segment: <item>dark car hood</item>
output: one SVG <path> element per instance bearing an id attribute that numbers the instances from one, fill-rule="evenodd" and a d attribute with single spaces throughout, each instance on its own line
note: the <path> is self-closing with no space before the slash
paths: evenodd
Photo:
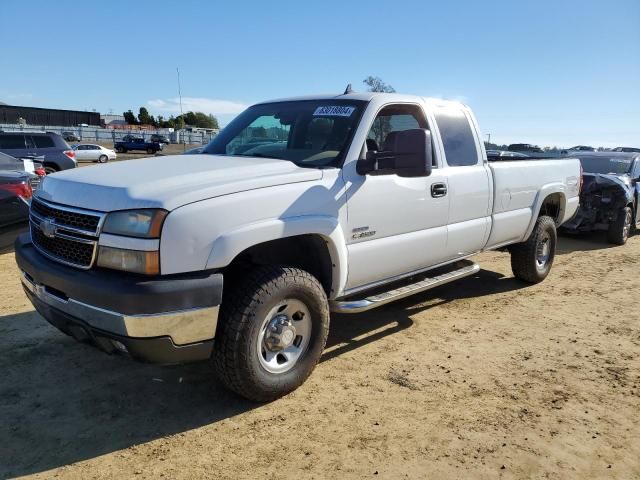
<path id="1" fill-rule="evenodd" d="M 627 175 L 601 174 L 587 173 L 583 173 L 583 186 L 582 191 L 583 193 L 594 192 L 604 188 L 609 188 L 617 185 L 625 191 L 631 191 L 631 178 Z"/>

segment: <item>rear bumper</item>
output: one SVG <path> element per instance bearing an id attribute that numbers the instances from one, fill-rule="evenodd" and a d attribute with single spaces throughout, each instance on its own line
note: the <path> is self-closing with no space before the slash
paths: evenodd
<path id="1" fill-rule="evenodd" d="M 177 275 L 150 279 L 118 272 L 96 270 L 82 271 L 53 262 L 38 253 L 31 243 L 28 235 L 22 235 L 16 242 L 15 249 L 17 263 L 21 270 L 24 290 L 36 309 L 47 321 L 78 340 L 87 341 L 109 353 L 121 351 L 141 360 L 157 363 L 180 363 L 208 358 L 211 354 L 217 323 L 218 311 L 222 296 L 222 274 L 207 272 L 185 275 Z"/>

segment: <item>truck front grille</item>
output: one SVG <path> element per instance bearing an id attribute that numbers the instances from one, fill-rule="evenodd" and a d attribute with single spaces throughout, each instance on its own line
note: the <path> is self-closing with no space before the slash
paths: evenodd
<path id="1" fill-rule="evenodd" d="M 63 207 L 54 206 L 46 204 L 41 201 L 34 198 L 31 207 L 32 211 L 44 218 L 50 217 L 54 219 L 58 225 L 72 227 L 84 230 L 90 233 L 96 233 L 101 216 L 80 212 L 74 209 L 70 210 Z"/>
<path id="2" fill-rule="evenodd" d="M 56 261 L 82 269 L 90 269 L 95 261 L 99 232 L 104 214 L 53 204 L 34 198 L 31 203 L 30 220 L 30 228 L 32 243 L 42 254 Z"/>
<path id="3" fill-rule="evenodd" d="M 91 266 L 95 248 L 95 243 L 81 243 L 65 238 L 49 238 L 44 235 L 39 228 L 32 223 L 31 228 L 31 235 L 32 241 L 36 247 L 54 259 L 75 266 L 83 268 L 88 268 Z"/>

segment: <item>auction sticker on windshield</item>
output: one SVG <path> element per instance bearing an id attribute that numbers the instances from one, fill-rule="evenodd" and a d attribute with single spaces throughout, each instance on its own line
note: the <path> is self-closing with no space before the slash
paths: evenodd
<path id="1" fill-rule="evenodd" d="M 318 106 L 312 115 L 317 116 L 329 116 L 350 117 L 355 110 L 355 107 L 349 106 Z"/>

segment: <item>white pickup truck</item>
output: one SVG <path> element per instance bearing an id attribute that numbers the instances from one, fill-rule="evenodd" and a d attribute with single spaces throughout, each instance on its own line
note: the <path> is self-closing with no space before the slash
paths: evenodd
<path id="1" fill-rule="evenodd" d="M 43 317 L 62 331 L 109 352 L 122 352 L 141 360 L 165 363 L 210 359 L 222 383 L 239 394 L 257 401 L 271 400 L 297 388 L 310 374 L 321 357 L 329 329 L 330 311 L 355 314 L 478 272 L 479 267 L 467 258 L 482 251 L 506 247 L 511 252 L 513 275 L 532 284 L 545 279 L 555 258 L 556 228 L 576 212 L 581 179 L 578 159 L 487 162 L 482 138 L 471 110 L 462 104 L 401 94 L 347 93 L 340 95 L 285 99 L 254 105 L 238 116 L 207 146 L 203 154 L 159 157 L 67 171 L 48 176 L 34 196 L 30 211 L 31 231 L 16 241 L 16 256 L 26 294 Z"/>

